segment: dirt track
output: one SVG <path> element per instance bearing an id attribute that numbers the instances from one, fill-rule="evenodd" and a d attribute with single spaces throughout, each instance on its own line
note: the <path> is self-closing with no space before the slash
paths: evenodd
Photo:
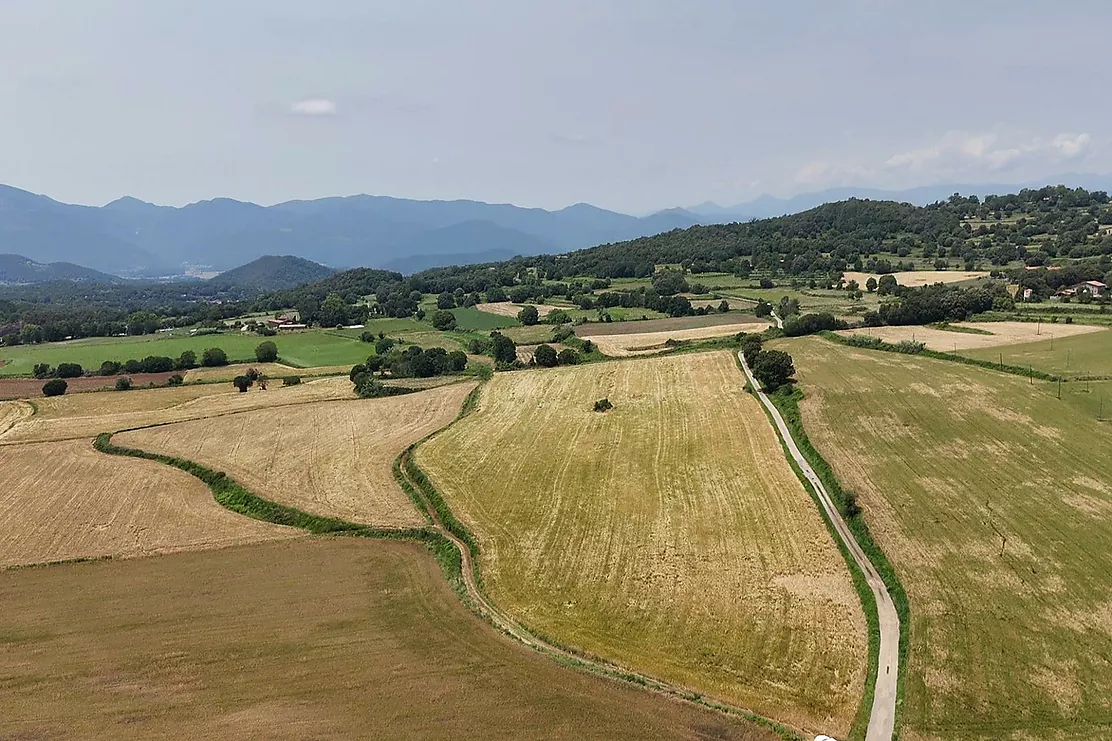
<path id="1" fill-rule="evenodd" d="M 899 645 L 900 621 L 894 604 L 882 579 L 855 539 L 821 481 L 799 449 L 779 411 L 759 386 L 740 352 L 738 357 L 752 388 L 756 390 L 758 397 L 774 421 L 780 435 L 796 464 L 811 484 L 819 498 L 823 508 L 842 541 L 861 570 L 876 600 L 880 632 L 880 645 L 874 698 L 866 734 L 866 741 L 891 741 L 893 736 L 899 671 Z"/>

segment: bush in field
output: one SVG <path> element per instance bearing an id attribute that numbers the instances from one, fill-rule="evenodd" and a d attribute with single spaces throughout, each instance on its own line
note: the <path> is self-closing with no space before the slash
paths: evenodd
<path id="1" fill-rule="evenodd" d="M 525 326 L 532 326 L 537 324 L 539 320 L 539 312 L 535 305 L 527 305 L 518 312 L 517 319 Z"/>
<path id="2" fill-rule="evenodd" d="M 361 342 L 370 343 L 375 342 L 377 336 L 374 332 L 367 330 L 360 333 L 359 338 Z"/>
<path id="3" fill-rule="evenodd" d="M 446 291 L 440 294 L 437 299 L 437 308 L 441 310 L 448 310 L 456 307 L 456 300 L 454 294 Z"/>
<path id="4" fill-rule="evenodd" d="M 191 350 L 186 350 L 181 354 L 176 362 L 176 369 L 181 370 L 187 370 L 197 367 L 197 362 L 196 353 Z"/>
<path id="5" fill-rule="evenodd" d="M 121 363 L 117 361 L 113 361 L 109 360 L 102 363 L 98 371 L 98 375 L 103 376 L 112 376 L 117 374 L 121 369 Z"/>
<path id="6" fill-rule="evenodd" d="M 175 362 L 172 358 L 160 356 L 149 356 L 140 361 L 140 368 L 142 373 L 161 373 L 171 371 L 175 369 Z"/>
<path id="7" fill-rule="evenodd" d="M 37 379 L 44 379 L 50 377 L 54 372 L 51 366 L 45 363 L 34 364 L 33 371 L 33 376 Z"/>
<path id="8" fill-rule="evenodd" d="M 570 316 L 566 311 L 557 309 L 551 312 L 545 317 L 544 322 L 549 324 L 558 325 L 568 324 L 571 321 Z"/>
<path id="9" fill-rule="evenodd" d="M 475 355 L 483 355 L 488 354 L 491 350 L 491 343 L 489 339 L 483 338 L 477 338 L 471 340 L 468 346 L 468 353 Z"/>
<path id="10" fill-rule="evenodd" d="M 579 363 L 580 358 L 578 353 L 574 349 L 568 348 L 564 348 L 558 354 L 558 361 L 559 365 L 574 365 Z"/>
<path id="11" fill-rule="evenodd" d="M 497 363 L 512 364 L 516 359 L 516 343 L 511 339 L 496 331 L 491 333 L 490 337 L 491 343 L 491 355 Z"/>
<path id="12" fill-rule="evenodd" d="M 785 321 L 783 331 L 786 336 L 793 337 L 815 334 L 819 332 L 845 328 L 845 322 L 839 322 L 831 313 L 812 313 L 790 319 Z"/>
<path id="13" fill-rule="evenodd" d="M 125 373 L 130 374 L 134 374 L 142 372 L 142 366 L 139 360 L 134 359 L 130 359 L 125 361 L 121 369 Z"/>
<path id="14" fill-rule="evenodd" d="M 233 385 L 237 388 L 239 392 L 244 393 L 250 388 L 253 383 L 252 379 L 245 375 L 235 376 L 233 380 Z"/>
<path id="15" fill-rule="evenodd" d="M 759 318 L 767 317 L 771 315 L 773 308 L 770 303 L 762 299 L 758 301 L 753 313 Z"/>
<path id="16" fill-rule="evenodd" d="M 551 345 L 543 344 L 534 349 L 533 360 L 536 365 L 543 367 L 553 367 L 559 364 L 557 351 Z"/>
<path id="17" fill-rule="evenodd" d="M 753 373 L 765 391 L 773 391 L 788 383 L 791 379 L 795 371 L 792 358 L 788 353 L 776 350 L 762 350 L 756 354 L 752 368 Z"/>
<path id="18" fill-rule="evenodd" d="M 382 336 L 375 341 L 375 354 L 382 356 L 388 354 L 395 344 L 395 340 Z"/>
<path id="19" fill-rule="evenodd" d="M 41 389 L 44 396 L 49 397 L 64 395 L 66 392 L 68 385 L 66 381 L 62 379 L 53 379 L 46 382 Z"/>
<path id="20" fill-rule="evenodd" d="M 174 374 L 169 377 L 167 381 L 169 386 L 181 386 L 184 382 L 184 377 L 180 374 Z"/>
<path id="21" fill-rule="evenodd" d="M 54 374 L 57 378 L 76 378 L 82 376 L 84 371 L 81 365 L 76 363 L 60 363 L 57 367 Z"/>
<path id="22" fill-rule="evenodd" d="M 552 342 L 556 343 L 560 343 L 574 336 L 574 329 L 571 327 L 566 325 L 562 325 L 554 328 L 552 335 Z"/>
<path id="23" fill-rule="evenodd" d="M 227 365 L 228 361 L 226 353 L 220 348 L 215 347 L 204 350 L 201 361 L 201 365 L 205 367 L 215 367 Z"/>
<path id="24" fill-rule="evenodd" d="M 434 328 L 441 331 L 449 331 L 455 329 L 457 325 L 457 320 L 455 316 L 452 312 L 445 310 L 437 310 L 432 314 L 431 321 Z"/>
<path id="25" fill-rule="evenodd" d="M 276 344 L 272 341 L 264 341 L 255 348 L 255 353 L 257 361 L 261 363 L 272 363 L 278 361 L 278 350 Z"/>
<path id="26" fill-rule="evenodd" d="M 727 313 L 730 309 L 730 305 L 728 300 L 723 299 L 718 307 L 718 313 Z"/>
<path id="27" fill-rule="evenodd" d="M 132 389 L 132 381 L 130 377 L 126 376 L 121 376 L 116 379 L 114 387 L 116 391 L 127 391 Z"/>
<path id="28" fill-rule="evenodd" d="M 291 386 L 300 385 L 302 380 L 300 376 L 294 375 L 283 377 L 283 386 Z"/>
<path id="29" fill-rule="evenodd" d="M 610 410 L 613 408 L 613 404 L 606 398 L 598 400 L 594 403 L 593 410 L 596 412 L 605 412 Z"/>

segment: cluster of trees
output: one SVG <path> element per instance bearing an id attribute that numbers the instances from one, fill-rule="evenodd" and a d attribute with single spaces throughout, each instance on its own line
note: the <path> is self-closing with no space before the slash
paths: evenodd
<path id="1" fill-rule="evenodd" d="M 560 365 L 574 365 L 580 363 L 580 358 L 579 354 L 575 349 L 569 348 L 564 348 L 558 351 L 550 345 L 546 344 L 541 344 L 535 348 L 532 358 L 532 364 L 536 366 L 545 367 L 554 367 Z"/>
<path id="2" fill-rule="evenodd" d="M 414 344 L 404 349 L 396 348 L 391 344 L 387 348 L 385 353 L 372 355 L 364 363 L 353 366 L 348 376 L 354 383 L 359 375 L 378 373 L 380 376 L 424 378 L 461 372 L 466 369 L 468 361 L 465 353 L 459 350 L 450 352 L 440 347 L 423 348 Z"/>
<path id="3" fill-rule="evenodd" d="M 744 335 L 742 338 L 741 351 L 745 361 L 764 390 L 770 392 L 776 391 L 792 382 L 795 371 L 792 357 L 788 353 L 777 350 L 764 350 L 759 335 Z"/>
<path id="4" fill-rule="evenodd" d="M 94 375 L 111 376 L 122 374 L 163 373 L 180 370 L 187 370 L 198 367 L 197 354 L 191 350 L 186 350 L 176 359 L 165 356 L 148 356 L 140 360 L 132 359 L 123 362 L 112 360 L 104 361 Z M 79 363 L 60 363 L 55 369 L 45 362 L 33 366 L 33 374 L 35 378 L 73 378 L 86 375 L 86 371 Z M 225 352 L 220 348 L 205 349 L 198 364 L 203 367 L 215 367 L 227 365 L 229 361 Z M 272 362 L 277 359 L 277 349 L 273 342 L 264 342 L 255 350 L 260 362 Z"/>
<path id="5" fill-rule="evenodd" d="M 862 321 L 868 326 L 926 324 L 944 321 L 958 321 L 967 319 L 974 315 L 992 310 L 1006 311 L 1014 308 L 1014 302 L 1004 286 L 997 283 L 966 288 L 940 284 L 912 288 L 899 286 L 894 293 L 895 299 L 881 304 L 877 312 L 866 312 Z"/>

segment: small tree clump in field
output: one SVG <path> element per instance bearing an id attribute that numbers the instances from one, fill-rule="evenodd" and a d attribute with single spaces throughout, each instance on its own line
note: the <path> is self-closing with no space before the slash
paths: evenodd
<path id="1" fill-rule="evenodd" d="M 215 347 L 204 350 L 201 361 L 201 365 L 205 367 L 215 367 L 227 365 L 228 361 L 225 351 L 220 348 Z"/>
<path id="2" fill-rule="evenodd" d="M 532 326 L 537 324 L 539 320 L 539 312 L 535 305 L 527 305 L 519 311 L 517 318 L 524 326 Z"/>
<path id="3" fill-rule="evenodd" d="M 718 313 L 727 313 L 730 309 L 730 305 L 728 300 L 723 299 L 718 307 Z"/>
<path id="4" fill-rule="evenodd" d="M 559 362 L 558 353 L 554 348 L 546 344 L 541 344 L 534 350 L 533 359 L 535 364 L 542 367 L 555 367 Z"/>
<path id="5" fill-rule="evenodd" d="M 51 366 L 45 363 L 34 364 L 33 371 L 33 376 L 37 379 L 44 379 L 52 376 L 54 372 Z"/>
<path id="6" fill-rule="evenodd" d="M 267 341 L 260 343 L 255 349 L 256 360 L 261 363 L 272 363 L 277 361 L 278 357 L 278 350 L 276 344 L 272 341 Z"/>
<path id="7" fill-rule="evenodd" d="M 490 334 L 491 346 L 491 355 L 497 363 L 506 364 L 512 364 L 516 359 L 516 343 L 511 339 L 496 331 Z"/>
<path id="8" fill-rule="evenodd" d="M 293 386 L 301 384 L 301 376 L 291 375 L 293 376 L 287 376 L 283 378 L 283 386 Z"/>
<path id="9" fill-rule="evenodd" d="M 792 358 L 788 353 L 776 350 L 762 350 L 756 354 L 752 367 L 753 373 L 765 391 L 775 391 L 790 381 L 795 371 Z"/>
<path id="10" fill-rule="evenodd" d="M 64 395 L 67 391 L 68 385 L 66 381 L 62 379 L 53 379 L 46 382 L 41 389 L 44 396 L 49 397 Z"/>
<path id="11" fill-rule="evenodd" d="M 98 372 L 98 375 L 103 376 L 112 376 L 118 374 L 121 368 L 121 363 L 117 361 L 113 361 L 109 360 L 102 363 Z"/>
<path id="12" fill-rule="evenodd" d="M 598 400 L 594 403 L 593 410 L 596 412 L 605 412 L 610 410 L 613 408 L 613 404 L 609 400 L 607 397 L 602 399 Z"/>
<path id="13" fill-rule="evenodd" d="M 762 299 L 758 301 L 753 313 L 759 318 L 767 317 L 771 315 L 773 309 L 772 304 Z"/>
<path id="14" fill-rule="evenodd" d="M 184 382 L 184 377 L 180 374 L 174 374 L 169 377 L 167 382 L 169 386 L 181 386 Z"/>
<path id="15" fill-rule="evenodd" d="M 76 363 L 60 363 L 55 370 L 55 376 L 59 378 L 74 378 L 82 376 L 84 372 L 82 366 Z"/>
<path id="16" fill-rule="evenodd" d="M 252 379 L 245 375 L 235 376 L 233 380 L 233 385 L 237 388 L 239 392 L 244 393 L 251 387 L 253 383 Z"/>
<path id="17" fill-rule="evenodd" d="M 445 310 L 437 310 L 432 314 L 431 321 L 434 328 L 441 331 L 449 331 L 455 329 L 457 325 L 457 320 L 455 316 L 451 311 Z"/>
<path id="18" fill-rule="evenodd" d="M 574 365 L 579 363 L 580 358 L 578 353 L 574 349 L 568 348 L 564 348 L 558 354 L 558 361 L 559 365 Z"/>
<path id="19" fill-rule="evenodd" d="M 115 391 L 127 391 L 132 389 L 132 381 L 130 377 L 126 376 L 121 376 L 116 379 L 115 384 Z"/>
<path id="20" fill-rule="evenodd" d="M 191 350 L 187 350 L 182 352 L 175 365 L 177 370 L 187 370 L 197 367 L 197 362 L 196 353 Z"/>

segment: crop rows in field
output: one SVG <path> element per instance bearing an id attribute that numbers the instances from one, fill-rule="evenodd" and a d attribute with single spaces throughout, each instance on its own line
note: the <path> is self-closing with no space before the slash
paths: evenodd
<path id="1" fill-rule="evenodd" d="M 263 409 L 127 432 L 115 436 L 115 444 L 190 460 L 227 473 L 258 495 L 311 513 L 371 525 L 395 527 L 421 526 L 425 521 L 392 477 L 392 463 L 403 449 L 447 424 L 458 414 L 464 398 L 474 387 L 473 382 L 446 386 L 408 395 L 380 399 L 311 403 L 273 409 Z"/>
<path id="2" fill-rule="evenodd" d="M 805 728 L 839 732 L 848 729 L 863 690 L 866 647 L 864 618 L 845 566 L 814 505 L 787 464 L 778 441 L 756 401 L 744 392 L 742 377 L 729 353 L 712 353 L 496 375 L 484 389 L 477 410 L 417 449 L 417 461 L 480 541 L 482 577 L 496 603 L 530 627 L 562 643 Z M 605 414 L 592 411 L 593 402 L 606 396 L 615 407 Z"/>
<path id="3" fill-rule="evenodd" d="M 843 486 L 856 492 L 873 535 L 893 564 L 910 598 L 911 618 L 904 737 L 917 739 L 1094 738 L 1112 720 L 1112 578 L 1112 425 L 1098 422 L 1068 398 L 1057 400 L 1054 386 L 974 367 L 925 358 L 855 349 L 811 338 L 784 343 L 794 358 L 805 397 L 801 413 L 810 438 L 833 467 Z"/>

